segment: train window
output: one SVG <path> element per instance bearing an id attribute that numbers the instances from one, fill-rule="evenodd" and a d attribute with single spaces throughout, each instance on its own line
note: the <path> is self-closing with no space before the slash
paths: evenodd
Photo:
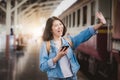
<path id="1" fill-rule="evenodd" d="M 64 23 L 66 26 L 66 17 L 64 17 Z"/>
<path id="2" fill-rule="evenodd" d="M 2 20 L 2 14 L 1 16 L 2 13 L 0 11 L 0 23 Z"/>
<path id="3" fill-rule="evenodd" d="M 71 27 L 71 15 L 69 15 L 69 27 Z"/>
<path id="4" fill-rule="evenodd" d="M 63 17 L 62 22 L 65 23 L 65 18 L 64 19 Z"/>
<path id="5" fill-rule="evenodd" d="M 66 27 L 68 27 L 68 16 L 66 16 Z"/>
<path id="6" fill-rule="evenodd" d="M 87 6 L 84 6 L 83 9 L 83 25 L 84 27 L 87 23 Z"/>
<path id="7" fill-rule="evenodd" d="M 0 24 L 2 21 L 2 12 L 0 10 Z"/>
<path id="8" fill-rule="evenodd" d="M 95 1 L 91 3 L 91 24 L 92 26 L 95 22 Z"/>
<path id="9" fill-rule="evenodd" d="M 78 9 L 77 12 L 77 27 L 79 27 L 80 23 L 80 9 Z"/>
<path id="10" fill-rule="evenodd" d="M 73 28 L 75 25 L 75 12 L 73 12 Z"/>

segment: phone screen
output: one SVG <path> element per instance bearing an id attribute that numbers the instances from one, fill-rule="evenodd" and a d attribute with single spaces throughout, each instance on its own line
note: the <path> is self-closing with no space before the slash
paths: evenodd
<path id="1" fill-rule="evenodd" d="M 62 46 L 61 50 L 60 51 L 62 51 L 64 49 L 64 52 L 69 46 Z M 65 48 L 65 49 L 64 48 Z"/>

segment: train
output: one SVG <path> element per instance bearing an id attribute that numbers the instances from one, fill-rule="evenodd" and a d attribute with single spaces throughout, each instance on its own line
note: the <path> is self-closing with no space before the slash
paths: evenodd
<path id="1" fill-rule="evenodd" d="M 87 41 L 78 46 L 78 47 L 75 51 L 77 58 L 81 66 L 80 72 L 81 71 L 91 80 L 120 80 L 120 40 L 120 17 L 119 19 L 120 13 L 120 0 L 79 0 L 75 3 L 61 14 L 59 17 L 63 21 L 67 28 L 67 34 L 73 36 L 75 35 L 84 29 L 90 26 L 93 26 L 98 23 L 98 21 L 95 15 L 98 11 L 102 12 L 105 17 L 107 21 L 107 24 L 102 26 L 98 31 L 97 34 L 92 37 Z"/>

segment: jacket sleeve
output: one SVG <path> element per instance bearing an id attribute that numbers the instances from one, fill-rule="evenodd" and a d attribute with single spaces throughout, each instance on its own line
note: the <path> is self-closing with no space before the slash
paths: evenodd
<path id="1" fill-rule="evenodd" d="M 40 57 L 39 55 L 40 63 L 40 70 L 43 71 L 47 71 L 51 69 L 56 67 L 56 64 L 53 64 L 53 60 L 51 59 L 49 59 L 48 53 L 46 47 L 46 43 L 44 41 L 42 45 L 41 44 L 40 53 Z"/>
<path id="2" fill-rule="evenodd" d="M 73 37 L 70 37 L 73 45 L 73 47 L 72 45 L 73 49 L 77 48 L 80 44 L 86 41 L 92 37 L 92 35 L 96 34 L 96 32 L 92 26 L 89 27 L 82 31 L 80 33 Z"/>

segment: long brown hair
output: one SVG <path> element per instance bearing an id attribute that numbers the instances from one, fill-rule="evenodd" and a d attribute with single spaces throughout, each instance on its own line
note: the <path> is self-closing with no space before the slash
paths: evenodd
<path id="1" fill-rule="evenodd" d="M 62 21 L 63 20 L 61 20 L 58 18 L 54 16 L 50 18 L 49 17 L 46 23 L 45 29 L 43 33 L 43 36 L 42 37 L 44 41 L 48 41 L 53 39 L 52 28 L 53 23 L 55 20 L 59 20 L 63 25 L 63 27 L 64 27 L 62 36 L 64 36 L 67 30 L 67 29 Z"/>

